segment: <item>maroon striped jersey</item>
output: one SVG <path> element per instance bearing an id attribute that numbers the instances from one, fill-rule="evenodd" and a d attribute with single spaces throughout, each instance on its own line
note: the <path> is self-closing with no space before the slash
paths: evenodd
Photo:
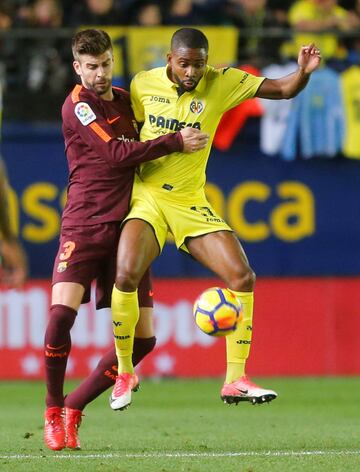
<path id="1" fill-rule="evenodd" d="M 139 142 L 138 128 L 130 104 L 130 94 L 123 89 L 113 88 L 114 97 L 112 101 L 103 100 L 92 91 L 77 84 L 65 101 L 62 108 L 63 132 L 69 171 L 67 202 L 63 212 L 62 226 L 89 225 L 122 220 L 128 211 L 135 169 L 138 164 L 175 152 L 182 151 L 182 139 L 179 133 L 169 134 L 150 141 Z"/>

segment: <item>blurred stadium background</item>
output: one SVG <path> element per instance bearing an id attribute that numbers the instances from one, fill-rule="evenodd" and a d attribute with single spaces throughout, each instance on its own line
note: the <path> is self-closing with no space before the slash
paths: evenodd
<path id="1" fill-rule="evenodd" d="M 207 193 L 213 205 L 228 221 L 242 241 L 258 279 L 256 291 L 254 340 L 248 370 L 250 375 L 360 375 L 360 346 L 356 334 L 360 328 L 359 294 L 360 290 L 360 66 L 360 1 L 310 0 L 306 3 L 327 4 L 328 14 L 323 16 L 328 22 L 305 38 L 317 41 L 324 53 L 324 68 L 314 75 L 309 88 L 293 101 L 274 104 L 254 100 L 232 111 L 221 124 L 209 162 Z M 277 77 L 294 68 L 295 53 L 304 38 L 301 32 L 301 2 L 283 1 L 225 1 L 211 0 L 163 2 L 115 1 L 94 1 L 20 0 L 0 3 L 0 73 L 2 88 L 2 154 L 7 166 L 11 185 L 10 206 L 12 221 L 29 256 L 30 279 L 22 292 L 0 288 L 0 379 L 39 379 L 43 377 L 42 358 L 43 335 L 48 316 L 52 262 L 57 248 L 61 211 L 64 204 L 67 174 L 60 120 L 61 104 L 75 82 L 71 67 L 70 38 L 81 24 L 105 27 L 115 43 L 116 84 L 127 88 L 132 75 L 140 70 L 163 65 L 171 35 L 179 24 L 200 26 L 210 40 L 210 64 L 246 67 L 255 74 Z M 219 282 L 198 264 L 177 252 L 170 240 L 163 253 L 154 265 L 157 349 L 139 368 L 141 375 L 161 377 L 206 377 L 223 375 L 225 358 L 224 343 L 200 333 L 192 320 L 192 303 L 200 291 Z M 87 374 L 112 342 L 110 315 L 106 310 L 96 312 L 92 303 L 82 307 L 72 332 L 73 351 L 68 368 L 69 377 L 78 378 Z"/>

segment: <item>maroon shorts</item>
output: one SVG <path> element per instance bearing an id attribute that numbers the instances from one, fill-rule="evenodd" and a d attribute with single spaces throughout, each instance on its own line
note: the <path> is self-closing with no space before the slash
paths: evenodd
<path id="1" fill-rule="evenodd" d="M 62 228 L 60 236 L 60 246 L 54 264 L 52 280 L 53 285 L 60 282 L 72 282 L 81 284 L 85 289 L 82 303 L 88 303 L 90 299 L 91 283 L 96 281 L 96 309 L 111 307 L 111 296 L 116 274 L 116 255 L 120 232 L 120 226 L 118 222 L 104 223 L 90 226 L 68 227 Z M 151 274 L 148 269 L 139 285 L 138 291 L 139 307 L 153 307 Z"/>

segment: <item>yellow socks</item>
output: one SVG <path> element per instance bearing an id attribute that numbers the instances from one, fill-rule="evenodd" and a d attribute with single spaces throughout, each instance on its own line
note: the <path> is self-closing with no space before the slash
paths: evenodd
<path id="1" fill-rule="evenodd" d="M 225 382 L 229 384 L 245 374 L 245 365 L 249 354 L 252 336 L 252 329 L 253 307 L 254 297 L 253 292 L 238 292 L 231 290 L 238 298 L 241 301 L 243 313 L 243 318 L 238 324 L 236 330 L 231 334 L 226 337 L 227 361 L 227 369 Z"/>
<path id="2" fill-rule="evenodd" d="M 112 301 L 111 305 L 113 330 L 116 352 L 118 360 L 118 372 L 123 373 L 125 372 L 130 373 L 134 372 L 132 361 L 133 346 L 134 340 L 135 328 L 139 318 L 139 312 L 137 290 L 133 292 L 123 292 L 119 290 L 114 286 L 112 293 Z"/>

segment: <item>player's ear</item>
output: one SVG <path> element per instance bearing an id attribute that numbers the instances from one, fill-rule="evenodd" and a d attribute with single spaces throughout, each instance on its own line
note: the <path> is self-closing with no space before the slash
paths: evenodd
<path id="1" fill-rule="evenodd" d="M 172 57 L 172 54 L 171 53 L 167 53 L 167 64 L 169 64 L 170 65 Z"/>
<path id="2" fill-rule="evenodd" d="M 73 67 L 75 71 L 78 75 L 81 75 L 81 72 L 80 65 L 78 61 L 74 60 L 73 63 Z"/>

